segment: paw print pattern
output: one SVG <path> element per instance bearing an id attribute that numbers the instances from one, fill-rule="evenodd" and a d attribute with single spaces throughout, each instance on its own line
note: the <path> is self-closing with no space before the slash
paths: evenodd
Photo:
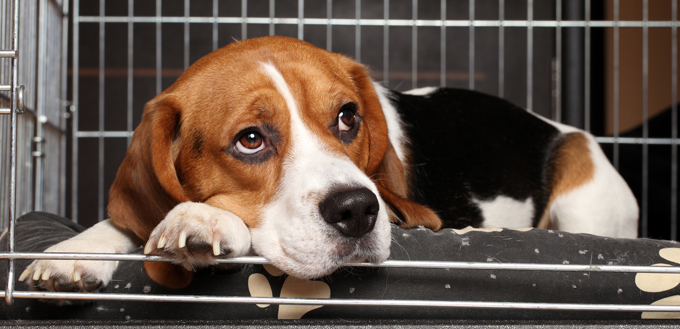
<path id="1" fill-rule="evenodd" d="M 638 273 L 635 278 L 636 285 L 640 290 L 651 293 L 656 293 L 671 290 L 680 284 L 680 274 L 666 273 Z M 674 312 L 642 312 L 642 319 L 680 319 L 680 313 Z M 669 261 L 680 265 L 680 248 L 664 248 L 659 251 L 659 256 Z M 655 301 L 650 305 L 680 305 L 680 295 L 675 295 Z M 670 264 L 658 263 L 651 266 L 674 266 Z"/>
<path id="2" fill-rule="evenodd" d="M 303 298 L 326 299 L 330 298 L 330 288 L 325 282 L 302 279 L 290 276 L 287 276 L 281 288 L 280 298 Z M 272 289 L 265 275 L 258 273 L 250 274 L 248 281 L 249 290 L 252 297 L 273 297 Z M 299 319 L 308 312 L 323 306 L 324 305 L 285 305 L 279 304 L 278 319 Z M 271 275 L 276 277 L 284 275 L 284 272 L 273 266 L 269 265 L 264 265 L 265 270 Z M 264 308 L 271 306 L 268 304 L 255 304 L 259 307 Z"/>

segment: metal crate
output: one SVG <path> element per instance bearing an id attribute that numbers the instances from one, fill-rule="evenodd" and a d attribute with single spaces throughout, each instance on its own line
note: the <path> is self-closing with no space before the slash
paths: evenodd
<path id="1" fill-rule="evenodd" d="M 677 43 L 678 13 L 677 0 L 664 1 L 668 18 L 650 20 L 650 9 L 662 2 L 640 1 L 640 18 L 621 17 L 621 7 L 630 5 L 618 0 L 609 0 L 611 18 L 599 11 L 603 4 L 585 1 L 481 0 L 457 1 L 435 0 L 390 1 L 218 0 L 183 0 L 73 1 L 72 26 L 72 64 L 70 184 L 65 185 L 66 147 L 66 56 L 68 3 L 55 0 L 21 1 L 19 34 L 21 53 L 1 53 L 11 59 L 1 59 L 0 84 L 5 83 L 19 60 L 19 83 L 26 85 L 25 115 L 0 115 L 0 148 L 4 160 L 12 129 L 19 131 L 16 184 L 9 184 L 15 175 L 6 163 L 0 163 L 0 209 L 5 223 L 27 210 L 44 210 L 66 215 L 86 226 L 106 218 L 107 192 L 141 116 L 143 104 L 172 83 L 194 60 L 234 40 L 272 34 L 294 36 L 332 51 L 345 53 L 368 65 L 374 78 L 392 89 L 403 90 L 430 85 L 466 87 L 503 97 L 542 115 L 592 131 L 618 167 L 627 165 L 620 160 L 625 146 L 640 147 L 640 178 L 641 236 L 648 236 L 649 207 L 649 147 L 664 146 L 671 153 L 668 168 L 669 213 L 667 221 L 671 239 L 677 239 Z M 647 120 L 650 116 L 650 36 L 659 31 L 668 32 L 671 55 L 666 67 L 670 73 L 668 100 L 673 123 L 668 137 L 652 137 Z M 622 97 L 622 33 L 633 30 L 641 32 L 641 104 L 641 137 L 629 137 L 621 134 Z M 10 18 L 18 1 L 0 1 L 0 16 Z M 15 20 L 3 19 L 0 38 L 6 38 Z M 17 49 L 8 39 L 0 39 L 1 49 Z M 100 259 L 145 259 L 145 257 L 108 256 Z M 16 186 L 17 211 L 11 207 Z M 601 45 L 605 39 L 612 41 L 610 48 Z M 5 293 L 10 300 L 12 289 L 10 285 Z M 600 77 L 611 81 L 593 83 Z M 1 99 L 16 100 L 14 94 Z M 59 151 L 53 155 L 46 155 L 52 149 Z M 31 33 L 39 37 L 31 43 Z M 52 17 L 49 21 L 37 17 Z"/>

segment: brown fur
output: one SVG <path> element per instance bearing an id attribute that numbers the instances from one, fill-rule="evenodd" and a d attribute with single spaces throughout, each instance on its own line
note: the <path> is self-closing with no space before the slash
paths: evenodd
<path id="1" fill-rule="evenodd" d="M 550 226 L 550 208 L 555 199 L 561 195 L 565 194 L 592 180 L 595 166 L 592 161 L 587 137 L 580 133 L 571 133 L 564 136 L 558 143 L 551 155 L 550 162 L 550 188 L 551 192 L 549 200 L 543 215 L 536 228 L 548 229 Z"/>

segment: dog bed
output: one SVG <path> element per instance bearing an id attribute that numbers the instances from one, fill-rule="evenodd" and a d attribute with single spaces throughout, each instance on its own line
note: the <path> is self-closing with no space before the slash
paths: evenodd
<path id="1" fill-rule="evenodd" d="M 141 262 L 121 261 L 111 283 L 104 289 L 104 293 L 115 293 L 150 295 L 177 295 L 263 297 L 306 297 L 310 298 L 496 302 L 663 305 L 680 305 L 680 275 L 671 274 L 593 272 L 568 272 L 402 268 L 343 268 L 319 280 L 302 280 L 287 276 L 268 266 L 248 265 L 236 271 L 218 272 L 209 269 L 199 272 L 188 287 L 176 290 L 159 286 L 146 276 Z M 112 320 L 198 320 L 322 318 L 327 319 L 620 319 L 680 317 L 680 313 L 653 313 L 601 311 L 558 311 L 511 309 L 488 309 L 459 307 L 349 306 L 260 305 L 248 304 L 175 302 L 148 302 L 105 300 L 85 302 L 78 305 L 58 306 L 38 300 L 16 298 L 12 306 L 0 302 L 0 318 L 34 320 L 79 319 Z M 678 266 L 680 262 L 680 243 L 645 239 L 617 239 L 536 229 L 516 230 L 507 229 L 463 230 L 446 229 L 436 232 L 425 229 L 403 230 L 393 226 L 391 260 L 452 261 L 463 262 L 610 265 Z M 51 214 L 35 212 L 23 216 L 16 221 L 16 252 L 40 252 L 51 245 L 75 235 L 84 229 L 66 219 Z M 27 266 L 30 260 L 16 260 L 17 276 Z M 7 261 L 2 261 L 0 265 L 5 285 Z M 23 282 L 16 282 L 16 291 L 28 290 Z M 6 247 L 6 235 L 0 244 Z"/>

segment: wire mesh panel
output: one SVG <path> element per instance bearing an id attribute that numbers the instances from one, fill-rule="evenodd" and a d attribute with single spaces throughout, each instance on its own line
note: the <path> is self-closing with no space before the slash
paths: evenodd
<path id="1" fill-rule="evenodd" d="M 215 0 L 191 1 L 186 0 L 162 1 L 148 0 L 110 1 L 76 1 L 74 24 L 74 100 L 79 110 L 74 122 L 72 217 L 87 226 L 106 217 L 107 192 L 143 110 L 144 103 L 166 88 L 192 63 L 207 53 L 235 40 L 275 34 L 301 38 L 325 49 L 346 54 L 366 64 L 376 80 L 391 88 L 402 90 L 433 85 L 468 88 L 500 96 L 540 114 L 593 132 L 634 190 L 641 206 L 641 236 L 676 239 L 677 235 L 677 142 L 676 113 L 677 86 L 677 1 L 571 1 L 482 0 L 456 1 L 434 0 L 391 1 Z M 649 120 L 667 108 L 668 126 L 650 130 Z M 634 81 L 641 83 L 631 87 L 621 81 Z M 639 59 L 629 56 L 639 51 Z M 639 69 L 639 77 L 629 75 Z"/>
<path id="2" fill-rule="evenodd" d="M 106 217 L 107 192 L 141 116 L 145 103 L 170 85 L 192 63 L 209 52 L 236 40 L 273 34 L 297 37 L 332 51 L 344 53 L 366 64 L 376 80 L 391 88 L 402 90 L 431 85 L 470 88 L 503 97 L 529 110 L 593 132 L 635 192 L 641 205 L 641 236 L 677 238 L 677 0 L 661 2 L 611 0 L 605 4 L 588 1 L 477 0 L 461 1 L 429 0 L 396 1 L 212 0 L 180 0 L 76 1 L 73 16 L 73 124 L 71 218 L 87 226 Z M 65 153 L 64 134 L 65 3 L 55 0 L 45 0 L 22 3 L 22 66 L 18 77 L 29 87 L 24 100 L 29 114 L 18 117 L 17 205 L 20 213 L 33 209 L 63 213 Z M 183 296 L 103 295 L 96 297 L 73 294 L 64 298 L 117 298 L 142 301 L 179 299 L 212 302 L 232 302 L 231 297 L 201 298 Z M 0 162 L 0 210 L 8 209 L 8 167 Z M 88 259 L 161 260 L 148 255 L 93 255 Z M 11 1 L 4 1 L 0 9 L 2 33 L 10 29 Z M 0 151 L 5 158 L 9 121 L 0 115 Z M 75 257 L 71 255 L 15 254 L 8 258 Z M 5 62 L 0 63 L 0 79 L 7 79 L 12 68 Z M 639 68 L 639 85 L 626 86 L 632 72 Z M 237 302 L 277 303 L 275 299 L 245 299 Z M 21 292 L 22 297 L 45 298 L 39 293 Z M 626 109 L 637 100 L 628 97 L 634 94 L 640 97 L 634 111 Z M 657 39 L 671 47 L 666 51 L 654 45 Z M 298 300 L 291 303 L 320 304 L 319 300 Z M 11 275 L 5 296 L 12 297 Z M 266 262 L 260 258 L 240 260 L 251 263 Z M 644 271 L 678 271 L 673 269 L 648 268 Z M 626 57 L 639 49 L 640 59 Z M 9 39 L 0 39 L 1 47 L 9 45 Z M 639 40 L 626 34 L 631 31 L 639 34 Z M 651 91 L 665 88 L 660 97 Z M 649 309 L 676 311 L 674 307 Z M 438 264 L 447 269 L 457 264 Z M 467 306 L 453 302 L 444 306 Z M 659 69 L 667 75 L 654 76 Z"/>
<path id="3" fill-rule="evenodd" d="M 67 14 L 63 9 L 64 4 L 57 0 L 33 1 L 19 2 L 18 43 L 21 49 L 18 53 L 17 78 L 18 83 L 23 86 L 22 101 L 25 113 L 17 116 L 16 214 L 20 215 L 33 210 L 43 210 L 64 215 L 65 161 L 65 123 L 62 116 L 66 96 L 65 81 L 65 63 L 63 24 Z M 5 228 L 9 219 L 10 161 L 1 161 L 0 166 L 0 210 L 2 214 L 1 227 Z M 0 28 L 0 49 L 10 49 L 12 44 L 13 1 L 2 1 L 0 11 L 3 18 Z M 3 159 L 10 159 L 10 142 L 11 120 L 10 115 L 0 115 L 0 150 Z M 9 60 L 3 59 L 0 65 L 0 84 L 9 83 L 13 67 Z M 9 108 L 10 94 L 9 92 L 0 92 L 0 107 Z"/>

